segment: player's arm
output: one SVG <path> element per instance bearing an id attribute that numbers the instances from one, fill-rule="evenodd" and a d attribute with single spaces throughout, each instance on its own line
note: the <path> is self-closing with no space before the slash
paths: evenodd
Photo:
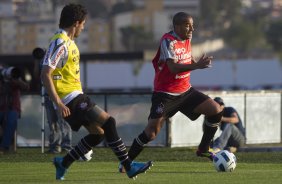
<path id="1" fill-rule="evenodd" d="M 45 89 L 52 100 L 55 104 L 58 110 L 62 115 L 64 117 L 66 117 L 70 115 L 70 111 L 68 107 L 64 105 L 57 92 L 53 83 L 52 76 L 53 71 L 55 70 L 59 62 L 61 66 L 61 64 L 67 54 L 66 52 L 66 48 L 63 41 L 61 40 L 57 40 L 52 43 L 51 43 L 48 51 L 44 59 L 42 67 L 41 76 L 42 82 Z"/>
<path id="2" fill-rule="evenodd" d="M 207 56 L 204 54 L 197 62 L 194 60 L 190 63 L 192 64 L 186 64 L 176 63 L 176 61 L 174 59 L 170 58 L 167 59 L 167 64 L 169 68 L 172 73 L 177 73 L 189 71 L 198 69 L 202 69 L 211 67 L 211 62 L 213 57 L 211 56 Z"/>
<path id="3" fill-rule="evenodd" d="M 70 115 L 70 111 L 68 107 L 64 105 L 57 93 L 56 91 L 51 77 L 53 75 L 51 75 L 54 70 L 50 67 L 46 65 L 42 68 L 41 76 L 42 82 L 45 89 L 52 100 L 55 104 L 60 114 L 62 114 L 63 117 L 66 117 Z"/>
<path id="4" fill-rule="evenodd" d="M 54 70 L 54 69 L 46 65 L 45 64 L 42 68 L 41 75 L 42 82 L 45 89 L 52 100 L 55 104 L 57 107 L 61 102 L 62 104 L 61 100 L 56 91 L 51 77 L 53 75 L 51 75 Z"/>
<path id="5" fill-rule="evenodd" d="M 211 67 L 211 61 L 213 57 L 211 56 L 206 56 L 204 53 L 202 56 L 198 61 L 195 61 L 193 57 L 191 58 L 192 62 L 189 64 L 177 63 L 177 61 L 175 58 L 174 47 L 172 41 L 169 39 L 163 39 L 161 43 L 160 50 L 160 60 L 162 61 L 166 61 L 167 65 L 169 69 L 172 73 L 179 73 L 193 70 L 197 69 L 201 69 Z"/>

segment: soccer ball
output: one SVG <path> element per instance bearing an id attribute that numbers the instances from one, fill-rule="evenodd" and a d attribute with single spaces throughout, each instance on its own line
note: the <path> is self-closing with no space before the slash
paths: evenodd
<path id="1" fill-rule="evenodd" d="M 232 172 L 236 167 L 236 156 L 232 153 L 226 150 L 220 150 L 214 157 L 213 162 L 215 169 L 219 172 Z"/>
<path id="2" fill-rule="evenodd" d="M 93 151 L 91 150 L 88 152 L 83 156 L 79 158 L 79 161 L 90 161 L 91 160 L 93 155 Z"/>

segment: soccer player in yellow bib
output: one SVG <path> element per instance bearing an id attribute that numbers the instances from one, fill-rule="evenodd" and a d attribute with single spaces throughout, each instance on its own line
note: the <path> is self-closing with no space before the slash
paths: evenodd
<path id="1" fill-rule="evenodd" d="M 74 161 L 82 158 L 97 145 L 105 138 L 108 145 L 113 151 L 121 163 L 126 169 L 127 174 L 129 178 L 134 178 L 139 174 L 144 172 L 152 165 L 151 161 L 145 163 L 135 162 L 129 159 L 127 150 L 122 140 L 118 135 L 116 128 L 116 124 L 115 119 L 89 99 L 87 95 L 83 93 L 80 78 L 80 70 L 79 65 L 80 57 L 79 50 L 73 39 L 78 37 L 84 28 L 87 12 L 86 8 L 79 4 L 67 4 L 62 10 L 59 23 L 59 29 L 52 38 L 48 50 L 45 55 L 43 62 L 43 66 L 41 74 L 42 82 L 50 97 L 58 110 L 71 127 L 73 131 L 78 131 L 82 125 L 88 130 L 89 134 L 82 138 L 76 146 L 63 157 L 55 157 L 53 161 L 56 168 L 56 180 L 63 180 L 67 170 Z"/>

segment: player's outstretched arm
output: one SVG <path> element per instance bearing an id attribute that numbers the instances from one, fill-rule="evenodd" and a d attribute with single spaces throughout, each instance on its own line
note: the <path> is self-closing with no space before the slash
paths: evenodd
<path id="1" fill-rule="evenodd" d="M 179 73 L 194 70 L 199 69 L 210 68 L 211 66 L 211 62 L 213 58 L 213 56 L 206 56 L 206 54 L 203 54 L 199 60 L 196 62 L 193 58 L 191 64 L 185 64 L 177 63 L 172 59 L 168 59 L 167 62 L 168 67 L 172 73 Z"/>

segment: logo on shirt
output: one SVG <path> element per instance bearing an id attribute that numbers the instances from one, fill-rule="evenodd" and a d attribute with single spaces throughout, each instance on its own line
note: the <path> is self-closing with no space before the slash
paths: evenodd
<path id="1" fill-rule="evenodd" d="M 62 78 L 62 76 L 60 75 L 53 75 L 53 80 L 61 80 Z"/>
<path id="2" fill-rule="evenodd" d="M 175 51 L 175 55 L 176 53 L 177 55 L 182 54 L 186 52 L 186 49 L 184 48 L 178 48 L 173 51 Z"/>
<path id="3" fill-rule="evenodd" d="M 51 65 L 53 65 L 54 66 L 57 62 L 58 59 L 60 59 L 62 54 L 64 54 L 64 47 L 61 47 L 57 54 L 56 53 L 55 58 L 56 59 L 52 60 Z"/>
<path id="4" fill-rule="evenodd" d="M 182 75 L 178 75 L 178 73 L 175 77 L 175 79 L 180 79 L 186 78 L 191 75 L 190 74 L 190 73 L 189 73 Z"/>

